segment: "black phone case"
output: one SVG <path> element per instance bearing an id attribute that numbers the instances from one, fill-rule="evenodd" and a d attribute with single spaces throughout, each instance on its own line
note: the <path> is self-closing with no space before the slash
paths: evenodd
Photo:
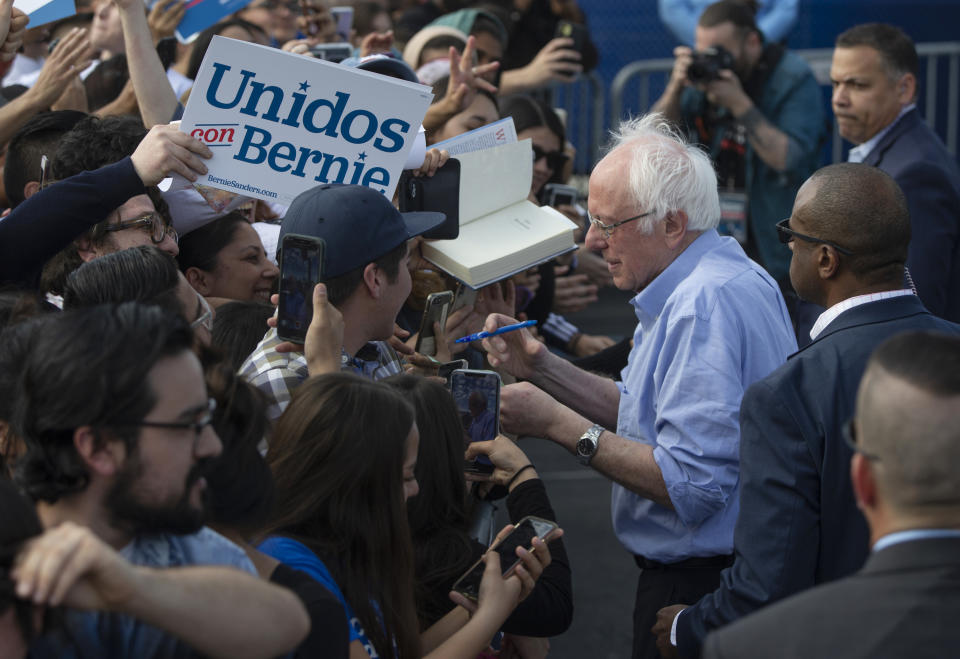
<path id="1" fill-rule="evenodd" d="M 460 161 L 451 157 L 432 177 L 414 177 L 409 171 L 405 171 L 400 179 L 399 211 L 404 212 L 431 211 L 444 213 L 447 217 L 442 224 L 423 234 L 424 239 L 456 239 L 459 234 L 459 201 L 460 179 Z"/>

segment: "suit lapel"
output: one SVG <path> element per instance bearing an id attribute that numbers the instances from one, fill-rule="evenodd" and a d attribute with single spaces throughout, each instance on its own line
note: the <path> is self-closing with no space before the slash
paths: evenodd
<path id="1" fill-rule="evenodd" d="M 869 165 L 878 167 L 886 151 L 901 137 L 908 132 L 914 129 L 920 120 L 916 107 L 901 117 L 864 159 L 864 163 Z"/>

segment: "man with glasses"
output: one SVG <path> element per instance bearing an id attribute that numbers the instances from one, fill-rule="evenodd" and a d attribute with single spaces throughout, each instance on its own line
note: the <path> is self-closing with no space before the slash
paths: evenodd
<path id="1" fill-rule="evenodd" d="M 131 304 L 103 305 L 51 314 L 31 322 L 28 341 L 16 343 L 14 362 L 19 364 L 11 432 L 25 443 L 26 452 L 15 462 L 16 483 L 36 502 L 39 516 L 47 529 L 67 522 L 88 528 L 132 564 L 160 568 L 199 564 L 229 566 L 257 574 L 243 550 L 204 526 L 207 496 L 204 470 L 221 451 L 221 442 L 210 425 L 213 405 L 207 394 L 201 364 L 192 351 L 193 336 L 183 319 L 158 307 Z M 295 646 L 307 631 L 306 617 L 298 600 L 281 596 L 270 586 L 240 572 L 223 571 L 221 587 L 190 593 L 190 598 L 204 600 L 210 608 L 229 607 L 237 624 L 207 628 L 205 634 L 232 640 L 235 646 L 259 656 L 275 656 Z M 113 613 L 69 613 L 66 638 L 77 647 L 79 656 L 186 656 L 182 641 L 129 617 Z M 242 585 L 248 595 L 241 599 L 228 596 Z M 238 641 L 241 636 L 261 648 L 255 651 Z M 63 648 L 54 648 L 42 656 L 62 656 Z"/>
<path id="2" fill-rule="evenodd" d="M 660 114 L 622 123 L 612 151 L 595 167 L 590 179 L 588 248 L 601 253 L 617 288 L 637 293 L 632 302 L 638 321 L 629 361 L 620 383 L 585 372 L 551 353 L 524 330 L 484 340 L 490 363 L 530 382 L 503 387 L 500 418 L 506 431 L 543 437 L 562 445 L 588 465 L 614 481 L 612 501 L 613 530 L 641 569 L 634 613 L 634 658 L 659 656 L 651 630 L 658 611 L 681 592 L 694 600 L 717 587 L 721 569 L 732 563 L 733 531 L 738 509 L 739 409 L 744 389 L 777 368 L 797 346 L 778 284 L 730 238 L 722 238 L 715 230 L 721 215 L 714 172 L 707 155 L 678 136 Z M 516 321 L 494 314 L 485 321 L 487 331 Z"/>
<path id="3" fill-rule="evenodd" d="M 861 566 L 868 550 L 868 531 L 858 511 L 849 478 L 850 451 L 842 439 L 842 424 L 851 417 L 857 387 L 871 352 L 885 339 L 904 330 L 923 329 L 958 334 L 960 327 L 931 315 L 911 290 L 903 288 L 903 273 L 911 235 L 910 218 L 904 196 L 896 182 L 881 170 L 862 164 L 843 163 L 820 169 L 800 188 L 790 218 L 778 224 L 781 239 L 791 251 L 790 278 L 800 298 L 826 308 L 810 330 L 811 343 L 789 358 L 784 365 L 746 391 L 740 414 L 740 514 L 734 534 L 735 564 L 724 573 L 720 587 L 685 610 L 679 604 L 661 610 L 657 626 L 661 645 L 667 652 L 678 648 L 681 657 L 698 657 L 705 634 L 770 603 L 810 587 L 851 574 Z"/>
<path id="4" fill-rule="evenodd" d="M 872 354 L 857 393 L 849 472 L 856 501 L 869 526 L 871 551 L 862 570 L 847 578 L 816 588 L 759 612 L 707 638 L 704 657 L 836 657 L 872 659 L 919 656 L 936 657 L 953 656 L 960 645 L 960 627 L 955 616 L 960 609 L 960 425 L 956 422 L 960 403 L 960 338 L 932 332 L 906 332 L 886 341 Z"/>
<path id="5" fill-rule="evenodd" d="M 207 172 L 202 159 L 212 157 L 209 149 L 199 141 L 169 125 L 155 126 L 148 134 L 137 119 L 111 118 L 101 120 L 91 117 L 82 121 L 61 139 L 52 168 L 53 181 L 27 199 L 0 223 L 0 282 L 61 294 L 67 275 L 84 262 L 128 247 L 154 245 L 173 256 L 179 254 L 175 235 L 166 218 L 166 205 L 155 186 L 174 171 L 192 181 Z"/>

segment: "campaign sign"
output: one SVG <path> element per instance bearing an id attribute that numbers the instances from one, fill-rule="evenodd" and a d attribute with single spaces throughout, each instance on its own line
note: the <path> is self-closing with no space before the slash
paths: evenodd
<path id="1" fill-rule="evenodd" d="M 196 183 L 287 205 L 301 192 L 324 183 L 348 183 L 372 187 L 391 198 L 432 96 L 429 87 L 237 40 L 215 36 L 202 62 L 179 129 L 206 143 L 214 157 L 205 163 L 210 171 Z"/>
<path id="2" fill-rule="evenodd" d="M 175 35 L 180 43 L 190 43 L 204 30 L 230 15 L 245 8 L 253 0 L 188 0 L 185 6 L 185 12 L 183 18 L 176 28 Z M 168 0 L 158 0 L 165 3 Z"/>
<path id="3" fill-rule="evenodd" d="M 27 14 L 29 18 L 28 28 L 34 28 L 75 14 L 76 10 L 73 0 L 15 0 L 13 6 Z"/>

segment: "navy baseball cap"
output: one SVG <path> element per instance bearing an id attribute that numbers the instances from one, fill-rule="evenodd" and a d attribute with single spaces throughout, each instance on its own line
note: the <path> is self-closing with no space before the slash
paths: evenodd
<path id="1" fill-rule="evenodd" d="M 403 60 L 384 53 L 377 53 L 361 58 L 350 57 L 344 60 L 339 64 L 383 75 L 419 84 L 420 82 L 416 74 Z"/>
<path id="2" fill-rule="evenodd" d="M 364 266 L 389 252 L 408 240 L 426 232 L 445 221 L 445 214 L 438 212 L 414 212 L 400 213 L 382 193 L 366 186 L 339 184 L 326 184 L 306 190 L 294 199 L 282 222 L 279 241 L 288 233 L 317 237 L 325 240 L 324 278 L 333 278 Z"/>

